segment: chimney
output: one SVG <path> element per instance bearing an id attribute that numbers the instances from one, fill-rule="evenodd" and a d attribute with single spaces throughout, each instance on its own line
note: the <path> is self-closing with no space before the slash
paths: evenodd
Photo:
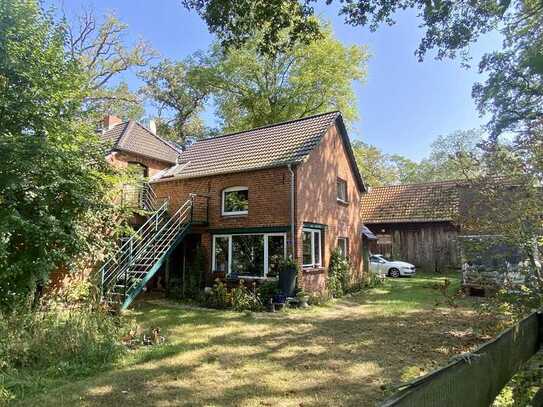
<path id="1" fill-rule="evenodd" d="M 156 135 L 156 124 L 155 120 L 149 120 L 148 125 L 149 130 L 154 134 Z"/>
<path id="2" fill-rule="evenodd" d="M 102 124 L 103 124 L 103 128 L 104 130 L 108 130 L 112 128 L 116 125 L 122 123 L 122 120 L 116 116 L 112 115 L 108 115 L 104 117 Z"/>

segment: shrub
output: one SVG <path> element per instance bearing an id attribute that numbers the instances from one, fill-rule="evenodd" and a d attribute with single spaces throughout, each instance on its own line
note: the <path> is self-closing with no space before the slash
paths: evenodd
<path id="1" fill-rule="evenodd" d="M 327 286 L 330 293 L 333 297 L 338 298 L 342 296 L 347 292 L 351 267 L 347 259 L 341 255 L 339 249 L 335 249 L 332 253 L 330 260 L 330 264 L 328 272 Z"/>
<path id="2" fill-rule="evenodd" d="M 205 305 L 212 308 L 223 309 L 228 308 L 231 304 L 231 295 L 228 291 L 226 286 L 219 280 L 217 279 L 212 289 L 205 297 Z"/>
<path id="3" fill-rule="evenodd" d="M 243 280 L 240 280 L 239 286 L 233 289 L 231 294 L 232 306 L 233 310 L 238 311 L 261 311 L 263 307 L 262 303 L 259 297 L 258 292 L 255 287 L 253 282 L 253 289 L 248 289 L 244 284 Z"/>
<path id="4" fill-rule="evenodd" d="M 278 285 L 278 281 L 274 280 L 270 280 L 265 282 L 258 287 L 258 293 L 262 304 L 269 304 L 270 300 L 272 299 L 274 295 L 280 292 Z"/>
<path id="5" fill-rule="evenodd" d="M 0 401 L 14 398 L 20 394 L 39 390 L 46 380 L 52 380 L 75 376 L 83 376 L 114 362 L 122 353 L 124 349 L 119 340 L 123 329 L 119 320 L 103 311 L 89 307 L 80 307 L 69 309 L 57 307 L 32 311 L 30 307 L 20 307 L 9 312 L 0 312 L 0 368 L 4 376 L 3 383 L 0 381 Z"/>

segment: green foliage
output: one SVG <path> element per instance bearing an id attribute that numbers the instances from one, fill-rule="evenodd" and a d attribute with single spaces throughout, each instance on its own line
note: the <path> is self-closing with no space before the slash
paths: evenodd
<path id="1" fill-rule="evenodd" d="M 337 247 L 331 254 L 329 267 L 328 269 L 327 286 L 330 293 L 334 298 L 339 298 L 346 294 L 349 288 L 349 282 L 351 267 L 347 259 L 342 255 Z"/>
<path id="2" fill-rule="evenodd" d="M 404 184 L 461 179 L 478 176 L 481 172 L 480 162 L 482 151 L 477 145 L 482 142 L 482 132 L 478 130 L 471 130 L 457 131 L 447 135 L 439 135 L 431 145 L 429 156 L 417 162 L 397 154 L 391 155 L 385 154 L 376 147 L 356 140 L 352 142 L 353 150 L 358 166 L 365 181 L 370 186 L 378 186 L 398 184 Z"/>
<path id="3" fill-rule="evenodd" d="M 205 295 L 205 305 L 212 308 L 223 309 L 229 308 L 231 304 L 231 293 L 229 293 L 227 287 L 220 280 L 216 280 L 215 284 L 213 286 L 211 291 Z"/>
<path id="4" fill-rule="evenodd" d="M 271 280 L 263 283 L 258 287 L 258 294 L 260 298 L 262 304 L 269 304 L 270 300 L 276 294 L 280 292 L 278 285 L 278 280 Z"/>
<path id="5" fill-rule="evenodd" d="M 333 110 L 341 110 L 347 123 L 357 118 L 355 98 L 352 84 L 365 78 L 365 63 L 368 57 L 366 49 L 358 46 L 346 46 L 334 37 L 330 27 L 324 25 L 322 38 L 310 44 L 297 44 L 285 51 L 269 56 L 260 55 L 257 48 L 257 40 L 250 40 L 242 48 L 228 50 L 215 46 L 212 55 L 207 58 L 206 65 L 200 74 L 206 76 L 213 95 L 217 110 L 226 131 L 237 131 Z"/>
<path id="6" fill-rule="evenodd" d="M 110 204 L 115 193 L 116 175 L 103 159 L 105 151 L 91 127 L 84 124 L 82 110 L 88 82 L 77 61 L 65 51 L 66 33 L 63 26 L 58 24 L 33 1 L 14 1 L 0 0 L 0 157 L 0 308 L 14 305 L 14 297 L 30 295 L 37 283 L 47 281 L 50 272 L 62 266 L 82 270 L 100 259 L 105 248 L 113 241 L 116 234 L 112 221 L 123 219 L 123 210 Z M 96 239 L 96 233 L 104 234 L 104 239 Z"/>
<path id="7" fill-rule="evenodd" d="M 22 394 L 36 393 L 49 382 L 70 378 L 83 377 L 93 372 L 97 372 L 112 363 L 123 354 L 123 346 L 119 343 L 123 329 L 117 320 L 106 313 L 83 307 L 72 309 L 57 308 L 40 310 L 32 310 L 28 307 L 23 306 L 9 312 L 0 312 L 0 331 L 4 334 L 0 335 L 0 402 L 19 398 Z"/>
<path id="8" fill-rule="evenodd" d="M 239 285 L 233 289 L 231 293 L 232 309 L 239 312 L 246 311 L 251 311 L 255 312 L 263 310 L 263 306 L 257 289 L 255 283 L 253 283 L 253 287 L 251 289 L 245 286 L 244 282 L 241 279 Z"/>
<path id="9" fill-rule="evenodd" d="M 164 60 L 141 74 L 145 84 L 141 91 L 144 95 L 153 101 L 157 106 L 160 116 L 158 127 L 160 134 L 181 144 L 202 138 L 209 132 L 205 127 L 199 115 L 204 110 L 204 105 L 209 98 L 210 94 L 209 84 L 202 80 L 197 68 L 198 63 L 197 58 L 190 58 L 180 62 L 175 62 Z"/>
<path id="10" fill-rule="evenodd" d="M 104 114 L 113 114 L 126 119 L 139 119 L 143 113 L 143 106 L 137 95 L 130 90 L 125 82 L 116 81 L 119 75 L 129 70 L 146 66 L 155 53 L 145 42 L 140 40 L 132 46 L 127 45 L 124 39 L 127 34 L 127 25 L 123 23 L 113 14 L 109 14 L 100 19 L 96 17 L 92 11 L 85 10 L 76 17 L 73 24 L 69 24 L 66 17 L 64 24 L 66 51 L 78 64 L 87 81 L 87 91 L 85 97 L 85 112 L 93 116 L 95 120 L 101 119 Z"/>
<path id="11" fill-rule="evenodd" d="M 356 161 L 361 174 L 366 186 L 375 187 L 394 184 L 398 182 L 398 173 L 390 157 L 375 146 L 354 139 L 351 144 Z"/>

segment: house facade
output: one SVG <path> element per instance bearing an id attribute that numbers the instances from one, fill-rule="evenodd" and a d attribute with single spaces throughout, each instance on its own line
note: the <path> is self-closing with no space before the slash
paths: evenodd
<path id="1" fill-rule="evenodd" d="M 457 239 L 461 227 L 457 224 L 463 185 L 462 181 L 445 181 L 439 182 L 419 183 L 370 188 L 369 192 L 361 198 L 361 219 L 376 235 L 378 239 L 370 244 L 371 253 L 381 254 L 387 257 L 408 262 L 423 270 L 442 272 L 460 267 L 460 252 Z"/>
<path id="2" fill-rule="evenodd" d="M 176 274 L 190 259 L 191 250 L 199 246 L 205 255 L 206 279 L 208 283 L 216 279 L 263 279 L 276 276 L 279 260 L 291 255 L 301 266 L 299 285 L 308 291 L 324 291 L 331 251 L 337 247 L 350 259 L 353 270 L 352 281 L 361 279 L 363 271 L 363 227 L 359 214 L 360 201 L 365 188 L 354 159 L 346 130 L 340 112 L 333 112 L 195 142 L 180 154 L 176 165 L 151 177 L 151 186 L 158 199 L 169 202 L 170 211 L 174 212 L 188 201 L 192 200 L 193 222 L 190 233 L 171 254 L 171 260 L 164 271 L 166 280 Z"/>

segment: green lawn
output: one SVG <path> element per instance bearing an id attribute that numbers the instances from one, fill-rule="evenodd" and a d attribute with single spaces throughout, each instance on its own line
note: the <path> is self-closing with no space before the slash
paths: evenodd
<path id="1" fill-rule="evenodd" d="M 416 277 L 388 281 L 381 287 L 361 292 L 324 306 L 273 314 L 257 314 L 197 309 L 163 301 L 141 304 L 128 315 L 146 328 L 160 327 L 167 340 L 166 344 L 134 351 L 115 369 L 89 378 L 57 387 L 25 401 L 25 405 L 56 406 L 60 405 L 149 406 L 187 405 L 194 406 L 303 406 L 372 405 L 392 391 L 393 386 L 443 365 L 451 355 L 466 350 L 487 339 L 496 321 L 479 317 L 473 310 L 474 299 L 461 299 L 456 307 L 448 307 L 444 297 L 434 286 L 443 281 L 442 277 L 421 275 Z M 454 277 L 454 286 L 458 287 L 458 279 Z"/>

